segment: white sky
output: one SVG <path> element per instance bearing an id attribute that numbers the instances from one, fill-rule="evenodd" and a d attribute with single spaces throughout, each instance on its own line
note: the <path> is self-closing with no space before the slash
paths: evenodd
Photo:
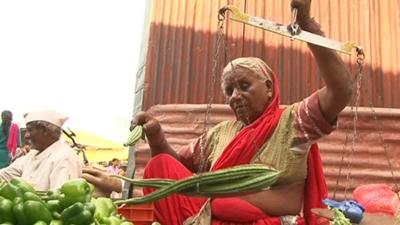
<path id="1" fill-rule="evenodd" d="M 126 139 L 130 119 L 132 115 L 135 83 L 135 75 L 138 68 L 139 57 L 143 26 L 143 20 L 145 9 L 145 0 L 70 0 L 66 1 L 54 0 L 2 0 L 0 6 L 0 110 L 10 109 L 14 115 L 14 121 L 23 126 L 22 114 L 28 110 L 43 107 L 56 109 L 68 115 L 70 119 L 65 125 L 73 130 L 83 130 L 96 133 L 111 140 L 122 142 Z"/>

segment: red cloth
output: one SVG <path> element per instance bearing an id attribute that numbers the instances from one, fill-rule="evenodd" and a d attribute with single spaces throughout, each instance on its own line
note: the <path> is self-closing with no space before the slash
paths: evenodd
<path id="1" fill-rule="evenodd" d="M 322 199 L 327 198 L 327 189 L 323 172 L 319 149 L 315 143 L 311 148 L 308 157 L 308 176 L 305 185 L 303 209 L 303 218 L 298 218 L 298 224 L 316 225 L 319 224 L 329 224 L 325 219 L 317 217 L 311 213 L 310 208 L 327 208 L 322 202 Z M 242 222 L 239 224 L 259 225 L 281 225 L 279 217 L 271 217 L 265 214 L 259 209 L 245 201 L 238 198 L 225 198 L 221 199 L 216 199 L 212 201 L 212 208 L 213 216 L 217 219 L 213 220 L 213 225 L 231 225 L 239 223 L 231 223 L 225 221 L 231 221 Z M 229 207 L 234 205 L 236 207 Z"/>
<path id="2" fill-rule="evenodd" d="M 397 212 L 400 207 L 400 201 L 397 196 L 392 187 L 387 184 L 382 183 L 380 184 L 373 184 L 361 185 L 355 188 L 353 192 L 353 196 L 355 200 L 363 205 L 365 212 L 372 213 L 384 213 L 393 216 L 395 216 Z"/>
<path id="3" fill-rule="evenodd" d="M 19 139 L 19 128 L 17 124 L 12 123 L 10 127 L 9 134 L 7 142 L 7 147 L 13 158 L 15 156 L 17 147 L 18 147 Z"/>
<path id="4" fill-rule="evenodd" d="M 156 220 L 165 225 L 182 225 L 185 220 L 191 216 L 195 215 L 200 209 L 207 199 L 203 198 L 197 198 L 174 194 L 158 201 L 154 202 L 154 211 Z M 186 167 L 173 157 L 167 154 L 159 154 L 151 159 L 146 166 L 143 178 L 166 178 L 178 180 L 183 179 L 192 175 L 192 172 L 187 169 Z M 143 191 L 145 195 L 150 193 L 155 189 L 148 188 L 144 188 Z"/>

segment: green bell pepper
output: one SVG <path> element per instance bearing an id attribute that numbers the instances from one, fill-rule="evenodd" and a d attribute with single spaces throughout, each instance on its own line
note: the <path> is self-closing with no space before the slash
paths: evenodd
<path id="1" fill-rule="evenodd" d="M 102 218 L 111 216 L 116 214 L 116 206 L 112 201 L 111 199 L 102 197 L 98 197 L 100 198 L 92 198 L 92 203 L 95 205 L 96 209 L 94 215 L 95 218 L 99 221 L 101 221 Z"/>
<path id="2" fill-rule="evenodd" d="M 93 216 L 95 213 L 96 207 L 92 202 L 88 202 L 84 204 L 84 209 L 89 210 Z"/>
<path id="3" fill-rule="evenodd" d="M 58 190 L 50 191 L 48 192 L 46 198 L 46 200 L 59 200 L 61 196 L 61 194 L 60 190 L 56 189 Z"/>
<path id="4" fill-rule="evenodd" d="M 52 213 L 52 217 L 56 219 L 60 219 L 61 214 L 60 214 L 62 210 L 60 201 L 58 200 L 48 200 L 45 204 L 47 208 Z"/>
<path id="5" fill-rule="evenodd" d="M 22 189 L 15 185 L 11 183 L 7 183 L 7 184 L 1 187 L 0 190 L 0 196 L 2 196 L 7 199 L 12 200 L 17 197 L 23 197 L 23 193 Z"/>
<path id="6" fill-rule="evenodd" d="M 61 221 L 59 220 L 52 220 L 49 225 L 63 225 Z"/>
<path id="7" fill-rule="evenodd" d="M 25 202 L 23 201 L 25 200 L 21 197 L 16 197 L 16 199 L 15 197 L 13 201 L 14 205 L 21 203 Z"/>
<path id="8" fill-rule="evenodd" d="M 61 208 L 60 201 L 58 200 L 50 200 L 45 203 L 45 204 L 48 209 L 52 212 L 56 211 L 57 212 L 61 212 Z"/>
<path id="9" fill-rule="evenodd" d="M 43 203 L 42 199 L 39 196 L 32 192 L 25 192 L 23 195 L 24 202 L 25 201 L 30 200 L 42 202 Z"/>
<path id="10" fill-rule="evenodd" d="M 61 216 L 61 220 L 64 225 L 72 225 L 70 224 L 77 225 L 88 225 L 94 222 L 94 219 L 92 214 L 87 205 L 86 209 L 84 204 L 80 202 L 76 202 L 67 208 L 62 211 Z"/>
<path id="11" fill-rule="evenodd" d="M 47 225 L 47 223 L 43 221 L 38 221 L 33 224 L 34 225 Z"/>
<path id="12" fill-rule="evenodd" d="M 42 202 L 30 200 L 28 200 L 24 202 L 24 212 L 26 216 L 27 220 L 29 224 L 33 224 L 35 222 L 40 220 L 49 224 L 52 219 L 52 216 L 50 212 Z"/>
<path id="13" fill-rule="evenodd" d="M 18 225 L 28 225 L 27 219 L 25 215 L 23 202 L 22 199 L 23 198 L 19 198 L 22 200 L 14 204 L 13 211 L 14 214 L 16 218 L 17 222 Z M 14 202 L 16 202 L 15 200 Z"/>
<path id="14" fill-rule="evenodd" d="M 28 183 L 21 178 L 19 177 L 15 177 L 11 179 L 10 183 L 13 184 L 18 187 L 22 190 L 24 191 L 22 192 L 29 192 L 36 193 L 36 192 L 33 186 Z"/>
<path id="15" fill-rule="evenodd" d="M 103 224 L 108 225 L 121 225 L 121 224 L 123 221 L 119 218 L 116 216 L 112 216 L 108 217 L 103 217 L 101 221 Z"/>
<path id="16" fill-rule="evenodd" d="M 89 202 L 91 198 L 91 189 L 87 181 L 81 178 L 77 178 L 79 179 L 75 179 L 65 182 L 60 189 L 62 194 L 61 195 L 59 199 L 62 207 L 65 208 L 72 205 L 77 202 L 84 203 Z"/>
<path id="17" fill-rule="evenodd" d="M 0 222 L 1 224 L 9 222 L 10 223 L 15 224 L 15 218 L 13 214 L 13 202 L 10 200 L 6 198 L 0 196 Z"/>

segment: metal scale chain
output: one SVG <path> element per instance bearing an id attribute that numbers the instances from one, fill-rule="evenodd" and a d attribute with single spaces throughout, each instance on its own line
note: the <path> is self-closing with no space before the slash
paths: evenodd
<path id="1" fill-rule="evenodd" d="M 352 104 L 351 109 L 353 116 L 352 130 L 353 129 L 351 148 L 351 153 L 350 160 L 347 165 L 348 171 L 346 178 L 346 184 L 344 194 L 344 198 L 347 199 L 347 192 L 351 185 L 351 169 L 353 161 L 355 150 L 355 145 L 357 134 L 357 130 L 358 110 L 361 92 L 362 77 L 362 73 L 365 56 L 364 52 L 361 48 L 357 48 L 357 71 L 355 79 L 356 81 L 356 95 Z M 384 141 L 382 133 L 382 124 L 378 120 L 376 113 L 373 106 L 372 99 L 372 94 L 369 89 L 367 89 L 369 101 L 369 106 L 372 113 L 375 124 L 376 129 L 378 133 L 380 141 L 383 146 L 385 157 L 388 163 L 389 169 L 391 173 L 391 177 L 395 186 L 396 190 L 400 190 L 395 178 L 393 167 L 389 157 L 386 143 Z M 336 197 L 337 189 L 341 175 L 343 165 L 346 146 L 349 139 L 349 132 L 350 128 L 348 128 L 346 132 L 346 139 L 343 148 L 342 156 L 340 165 L 339 169 L 339 173 L 337 178 L 333 196 L 334 200 Z M 400 199 L 400 195 L 398 191 L 396 193 L 397 198 Z M 370 77 L 367 78 L 371 81 Z M 352 108 L 355 107 L 355 110 Z"/>
<path id="2" fill-rule="evenodd" d="M 206 109 L 202 135 L 201 139 L 200 148 L 200 159 L 199 172 L 204 172 L 206 161 L 206 155 L 207 137 L 207 133 L 209 128 L 210 120 L 210 116 L 215 93 L 215 88 L 217 79 L 218 60 L 222 41 L 224 44 L 224 54 L 225 60 L 227 57 L 227 43 L 224 33 L 224 22 L 225 18 L 224 14 L 218 13 L 218 29 L 217 33 L 216 46 L 214 50 L 213 63 L 212 69 L 211 88 L 209 92 L 207 105 Z M 197 191 L 200 192 L 200 188 L 201 178 L 197 185 Z"/>
<path id="3" fill-rule="evenodd" d="M 353 121 L 352 126 L 353 124 L 352 130 L 353 130 L 351 142 L 351 153 L 350 160 L 347 165 L 348 172 L 346 178 L 347 181 L 346 184 L 344 195 L 345 195 L 345 199 L 347 199 L 347 191 L 350 187 L 351 181 L 351 171 L 354 157 L 355 149 L 355 144 L 357 136 L 357 128 L 358 112 L 358 108 L 360 104 L 361 88 L 362 81 L 363 75 L 362 73 L 365 56 L 364 52 L 363 52 L 362 48 L 358 48 L 356 49 L 357 53 L 357 70 L 355 78 L 356 90 L 356 94 L 354 100 L 354 101 L 351 107 L 351 111 L 353 115 Z M 335 199 L 336 190 L 341 173 L 342 165 L 343 165 L 343 161 L 342 161 L 340 166 L 339 173 L 337 181 L 335 188 L 334 197 Z M 346 134 L 346 143 L 347 145 L 348 137 L 348 131 Z M 344 152 L 343 151 L 342 160 L 344 160 Z"/>

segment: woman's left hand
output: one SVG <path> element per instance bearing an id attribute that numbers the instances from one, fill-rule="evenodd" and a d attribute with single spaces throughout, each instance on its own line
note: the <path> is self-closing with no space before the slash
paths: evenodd
<path id="1" fill-rule="evenodd" d="M 310 21 L 310 12 L 311 0 L 292 0 L 291 3 L 292 10 L 294 8 L 298 9 L 297 10 L 297 23 L 299 24 L 302 29 L 304 29 Z"/>

